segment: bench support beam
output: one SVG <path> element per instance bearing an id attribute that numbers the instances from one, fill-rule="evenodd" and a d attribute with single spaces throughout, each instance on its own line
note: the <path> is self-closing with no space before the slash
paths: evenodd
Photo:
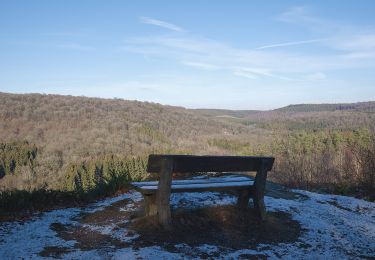
<path id="1" fill-rule="evenodd" d="M 144 199 L 145 211 L 145 215 L 148 216 L 152 216 L 157 215 L 156 195 L 157 194 L 151 194 L 149 195 L 143 195 Z"/>
<path id="2" fill-rule="evenodd" d="M 158 189 L 156 195 L 156 200 L 158 220 L 161 225 L 167 228 L 171 223 L 170 197 L 173 166 L 173 160 L 170 158 L 162 158 L 161 164 L 161 168 L 159 173 L 160 175 L 160 179 L 158 185 Z"/>
<path id="3" fill-rule="evenodd" d="M 251 196 L 251 190 L 247 190 L 248 189 L 244 190 L 240 190 L 239 193 L 237 201 L 237 207 L 241 209 L 246 209 L 248 206 L 249 200 Z"/>
<path id="4" fill-rule="evenodd" d="M 264 220 L 266 216 L 266 210 L 264 202 L 265 186 L 266 184 L 267 172 L 264 161 L 263 160 L 260 169 L 258 170 L 255 178 L 253 194 L 253 199 L 255 212 L 257 216 L 260 220 Z"/>

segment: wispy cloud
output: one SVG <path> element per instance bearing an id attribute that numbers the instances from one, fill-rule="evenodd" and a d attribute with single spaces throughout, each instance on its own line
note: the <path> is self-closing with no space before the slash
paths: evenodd
<path id="1" fill-rule="evenodd" d="M 260 47 L 278 47 L 296 44 L 301 44 L 312 43 L 317 41 L 322 43 L 326 47 L 333 50 L 344 52 L 341 56 L 351 59 L 368 59 L 374 57 L 375 49 L 375 32 L 373 28 L 369 28 L 357 27 L 352 24 L 348 24 L 342 21 L 330 20 L 315 16 L 310 8 L 303 6 L 299 6 L 290 8 L 281 14 L 278 18 L 279 21 L 290 23 L 303 27 L 307 30 L 322 35 L 327 35 L 327 37 L 305 41 L 276 44 Z"/>
<path id="2" fill-rule="evenodd" d="M 319 39 L 315 39 L 300 41 L 295 41 L 280 43 L 268 45 L 266 45 L 259 47 L 255 48 L 255 50 L 267 49 L 272 48 L 282 47 L 289 46 L 298 45 L 314 43 L 319 42 L 326 40 L 327 39 L 323 38 Z"/>
<path id="3" fill-rule="evenodd" d="M 268 69 L 262 68 L 251 68 L 246 67 L 242 68 L 238 68 L 240 69 L 234 74 L 239 75 L 244 74 L 246 75 L 250 73 L 252 75 L 267 77 L 275 78 L 283 80 L 294 80 L 290 78 L 278 75 L 277 75 L 273 73 Z"/>
<path id="4" fill-rule="evenodd" d="M 339 35 L 336 37 L 332 39 L 331 44 L 335 46 L 337 49 L 349 51 L 359 51 L 364 52 L 375 51 L 375 32 L 373 31 L 374 32 L 358 33 L 354 33 L 348 36 L 346 35 Z"/>
<path id="5" fill-rule="evenodd" d="M 329 79 L 330 70 L 342 70 L 375 67 L 374 57 L 375 53 L 375 32 L 366 32 L 361 28 L 348 27 L 338 22 L 320 18 L 311 14 L 311 10 L 305 7 L 294 7 L 287 10 L 278 17 L 279 21 L 291 23 L 304 27 L 309 34 L 312 30 L 319 37 L 298 41 L 289 41 L 265 45 L 255 48 L 251 47 L 245 48 L 234 47 L 222 42 L 203 37 L 199 37 L 191 33 L 168 35 L 158 35 L 127 38 L 125 44 L 120 49 L 127 51 L 136 52 L 159 59 L 173 60 L 179 64 L 199 69 L 226 72 L 231 75 L 257 80 L 271 78 L 284 81 L 312 81 Z M 185 31 L 181 28 L 170 23 L 146 17 L 141 17 L 142 22 L 166 28 L 175 31 Z M 292 48 L 282 48 L 289 46 L 303 45 L 309 43 L 312 51 L 300 52 L 296 51 Z M 313 50 L 319 43 L 319 51 Z M 326 51 L 320 51 L 323 47 Z M 320 30 L 323 27 L 327 29 Z"/>
<path id="6" fill-rule="evenodd" d="M 324 80 L 328 77 L 324 74 L 325 73 L 319 72 L 311 74 L 305 76 L 306 81 L 307 80 L 314 81 L 320 80 Z"/>
<path id="7" fill-rule="evenodd" d="M 185 65 L 201 69 L 210 70 L 216 70 L 220 68 L 218 66 L 206 63 L 199 62 L 187 61 L 182 61 L 181 63 Z"/>
<path id="8" fill-rule="evenodd" d="M 371 60 L 375 59 L 375 51 L 369 52 L 363 52 L 357 51 L 359 52 L 351 52 L 343 55 L 344 58 L 353 59 L 361 59 L 359 60 L 366 59 L 371 59 Z"/>
<path id="9" fill-rule="evenodd" d="M 305 6 L 294 6 L 289 8 L 280 14 L 277 18 L 282 21 L 294 23 L 303 21 L 304 22 L 309 22 L 316 21 L 316 19 L 311 17 L 309 9 Z"/>
<path id="10" fill-rule="evenodd" d="M 126 46 L 121 49 L 128 51 L 149 55 L 162 59 L 170 59 L 175 60 L 179 63 L 188 66 L 193 66 L 204 70 L 217 68 L 237 76 L 246 76 L 249 78 L 259 78 L 270 77 L 285 80 L 290 80 L 296 77 L 298 78 L 298 74 L 310 74 L 327 69 L 335 69 L 347 66 L 347 63 L 342 63 L 343 57 L 322 55 L 313 55 L 303 54 L 296 55 L 291 52 L 280 51 L 270 52 L 266 49 L 259 50 L 235 48 L 220 42 L 209 39 L 196 37 L 191 35 L 185 35 L 176 37 L 166 36 L 153 36 L 127 39 Z"/>
<path id="11" fill-rule="evenodd" d="M 255 74 L 243 71 L 234 71 L 234 75 L 247 78 L 250 79 L 258 79 L 258 78 Z"/>
<path id="12" fill-rule="evenodd" d="M 181 32 L 183 32 L 186 31 L 182 28 L 174 24 L 166 22 L 161 20 L 155 19 L 148 17 L 142 17 L 144 16 L 140 17 L 140 21 L 143 23 L 152 25 L 157 26 L 174 31 Z"/>
<path id="13" fill-rule="evenodd" d="M 303 27 L 307 27 L 312 30 L 320 32 L 326 32 L 338 29 L 339 23 L 335 21 L 332 21 L 315 16 L 311 14 L 312 12 L 311 8 L 304 6 L 295 6 L 288 9 L 282 13 L 276 19 L 283 22 L 291 23 Z"/>

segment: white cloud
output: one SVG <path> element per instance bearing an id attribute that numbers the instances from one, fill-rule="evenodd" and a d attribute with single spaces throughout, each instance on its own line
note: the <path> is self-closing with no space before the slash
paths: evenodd
<path id="1" fill-rule="evenodd" d="M 249 72 L 241 71 L 234 71 L 234 75 L 247 78 L 252 79 L 258 79 L 258 77 L 254 74 Z"/>
<path id="2" fill-rule="evenodd" d="M 250 78 L 254 78 L 254 74 L 259 79 L 266 77 L 270 77 L 283 80 L 295 80 L 303 78 L 307 74 L 312 74 L 323 71 L 328 70 L 344 69 L 365 66 L 366 65 L 359 62 L 353 62 L 341 53 L 328 54 L 308 54 L 294 53 L 290 50 L 286 51 L 282 48 L 280 50 L 269 52 L 268 49 L 259 49 L 261 50 L 235 48 L 219 42 L 204 38 L 199 38 L 189 35 L 171 37 L 169 36 L 159 36 L 135 38 L 128 39 L 125 46 L 121 49 L 128 51 L 149 55 L 157 58 L 164 59 L 174 60 L 181 64 L 206 70 L 211 69 L 213 70 L 217 68 L 235 75 L 240 76 L 251 74 Z"/>
<path id="3" fill-rule="evenodd" d="M 198 68 L 208 70 L 215 70 L 219 69 L 219 67 L 211 64 L 198 62 L 188 61 L 182 61 L 182 64 L 189 66 Z"/>
<path id="4" fill-rule="evenodd" d="M 261 68 L 255 68 L 241 67 L 243 68 L 238 68 L 239 70 L 239 72 L 246 73 L 250 73 L 253 75 L 259 76 L 266 77 L 274 78 L 282 80 L 296 80 L 291 78 L 275 74 L 269 69 Z"/>
<path id="5" fill-rule="evenodd" d="M 338 28 L 339 24 L 336 22 L 316 17 L 311 14 L 311 9 L 305 6 L 296 6 L 288 9 L 276 18 L 280 21 L 295 24 L 295 25 L 305 27 L 315 31 L 321 32 L 325 32 L 334 30 Z"/>
<path id="6" fill-rule="evenodd" d="M 308 12 L 307 7 L 303 6 L 295 6 L 290 8 L 289 8 L 285 11 L 279 15 L 278 19 L 285 22 L 294 22 L 304 20 L 310 20 Z"/>
<path id="7" fill-rule="evenodd" d="M 367 33 L 359 33 L 361 34 L 356 33 L 348 35 L 338 35 L 337 37 L 333 38 L 331 42 L 334 47 L 340 50 L 355 51 L 366 52 L 371 51 L 375 51 L 375 33 L 373 32 L 369 32 Z"/>
<path id="8" fill-rule="evenodd" d="M 240 68 L 240 70 L 246 72 L 258 75 L 270 77 L 272 77 L 275 75 L 272 75 L 268 69 L 260 68 L 253 68 L 243 67 L 245 68 Z"/>
<path id="9" fill-rule="evenodd" d="M 164 21 L 151 18 L 147 17 L 140 17 L 140 21 L 143 23 L 152 25 L 157 26 L 174 31 L 180 32 L 184 32 L 185 30 L 182 28 L 178 26 L 171 23 L 166 22 Z"/>
<path id="10" fill-rule="evenodd" d="M 325 74 L 321 72 L 317 72 L 317 73 L 310 74 L 305 77 L 308 80 L 314 81 L 319 80 L 323 80 L 327 78 Z"/>
<path id="11" fill-rule="evenodd" d="M 340 21 L 325 19 L 315 16 L 314 16 L 309 8 L 302 6 L 298 6 L 290 8 L 281 14 L 278 18 L 278 20 L 289 23 L 292 23 L 298 26 L 302 26 L 308 30 L 322 34 L 327 35 L 327 37 L 316 40 L 321 42 L 327 47 L 336 50 L 353 52 L 353 57 L 358 58 L 367 58 L 373 55 L 368 55 L 370 51 L 375 52 L 375 30 L 366 30 L 366 28 L 358 27 Z M 289 43 L 283 44 L 279 44 L 265 46 L 275 47 L 290 45 Z M 309 39 L 308 41 L 295 42 L 297 44 L 311 43 L 315 41 L 313 39 L 310 43 Z"/>
<path id="12" fill-rule="evenodd" d="M 182 34 L 139 37 L 128 38 L 121 50 L 136 52 L 158 59 L 174 61 L 180 64 L 204 70 L 217 70 L 228 75 L 232 75 L 260 80 L 268 78 L 287 81 L 309 81 L 326 79 L 326 74 L 331 70 L 338 70 L 368 68 L 375 67 L 373 60 L 375 53 L 375 34 L 364 32 L 359 28 L 344 30 L 343 25 L 337 22 L 314 17 L 306 7 L 295 7 L 284 12 L 278 19 L 284 22 L 294 23 L 304 27 L 308 30 L 317 30 L 321 27 L 327 28 L 317 33 L 318 37 L 312 39 L 297 41 L 291 41 L 265 45 L 257 48 L 237 48 L 221 42 L 187 33 Z M 280 47 L 309 44 L 312 50 L 319 42 L 319 49 L 326 48 L 321 52 L 297 52 L 290 48 L 282 48 Z M 167 28 L 176 31 L 182 31 L 180 27 L 161 21 L 146 17 L 142 17 L 143 22 Z"/>
<path id="13" fill-rule="evenodd" d="M 311 39 L 313 40 L 296 41 L 287 42 L 281 43 L 276 44 L 266 45 L 259 47 L 255 48 L 255 50 L 258 50 L 272 48 L 281 47 L 297 45 L 306 44 L 312 43 L 319 42 L 326 40 L 327 39 Z"/>
<path id="14" fill-rule="evenodd" d="M 375 50 L 375 34 L 364 34 L 360 35 L 356 38 L 353 41 L 349 42 L 349 46 L 350 46 L 362 49 Z"/>
<path id="15" fill-rule="evenodd" d="M 366 59 L 375 59 L 375 51 L 371 52 L 363 52 L 360 51 L 356 52 L 351 52 L 343 55 L 344 58 L 353 59 L 361 59 L 359 60 Z"/>

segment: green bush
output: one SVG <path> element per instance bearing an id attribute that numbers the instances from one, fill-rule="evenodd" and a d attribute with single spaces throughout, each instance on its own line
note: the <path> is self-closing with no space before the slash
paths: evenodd
<path id="1" fill-rule="evenodd" d="M 70 164 L 65 176 L 64 184 L 61 190 L 57 190 L 39 189 L 30 191 L 22 190 L 9 190 L 0 192 L 0 214 L 4 214 L 15 211 L 26 210 L 46 209 L 50 207 L 75 205 L 81 202 L 87 202 L 100 197 L 110 195 L 127 186 L 130 181 L 138 181 L 146 179 L 146 157 L 140 157 L 124 158 L 113 156 L 105 156 L 105 157 L 82 161 L 78 163 Z"/>
<path id="2" fill-rule="evenodd" d="M 37 154 L 38 150 L 36 146 L 26 141 L 13 141 L 15 142 L 4 143 L 0 143 L 0 178 L 6 175 L 17 175 L 21 174 L 21 167 L 26 166 L 33 170 L 34 164 Z"/>
<path id="3" fill-rule="evenodd" d="M 145 179 L 147 175 L 146 172 L 146 157 L 132 157 L 124 158 L 111 155 L 70 164 L 67 169 L 65 176 L 64 185 L 63 189 L 67 191 L 73 191 L 81 193 L 86 193 L 90 192 L 95 193 L 101 193 L 106 191 L 104 190 L 115 190 L 125 185 L 131 181 L 137 181 Z"/>
<path id="4" fill-rule="evenodd" d="M 10 212 L 18 211 L 33 210 L 43 210 L 60 206 L 63 207 L 71 205 L 72 206 L 76 205 L 80 202 L 88 200 L 84 196 L 80 196 L 74 192 L 66 192 L 51 190 L 40 189 L 32 191 L 18 190 L 14 190 L 4 191 L 0 192 L 0 215 L 4 215 Z"/>

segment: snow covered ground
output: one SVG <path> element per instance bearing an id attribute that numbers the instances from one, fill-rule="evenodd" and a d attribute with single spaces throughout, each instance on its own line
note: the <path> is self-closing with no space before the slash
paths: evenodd
<path id="1" fill-rule="evenodd" d="M 302 232 L 300 236 L 296 241 L 285 243 L 259 244 L 254 248 L 246 248 L 238 250 L 231 249 L 225 250 L 217 245 L 203 244 L 193 247 L 183 243 L 174 245 L 174 250 L 169 250 L 161 246 L 133 247 L 132 242 L 139 235 L 129 231 L 126 224 L 130 221 L 129 214 L 139 209 L 143 197 L 138 192 L 132 191 L 119 196 L 94 203 L 84 208 L 71 208 L 51 211 L 38 215 L 27 221 L 21 222 L 10 222 L 0 224 L 0 259 L 30 259 L 59 257 L 65 259 L 172 259 L 208 257 L 232 259 L 257 257 L 275 259 L 279 258 L 288 259 L 350 259 L 375 258 L 375 204 L 350 197 L 318 194 L 294 189 L 292 197 L 265 196 L 265 200 L 268 212 L 287 212 L 300 224 Z M 172 195 L 172 204 L 174 208 L 178 207 L 191 208 L 233 204 L 237 200 L 234 196 L 208 192 L 206 193 L 181 193 Z M 81 234 L 75 237 L 72 231 L 74 227 L 79 227 Z M 103 241 L 97 244 L 97 240 Z M 103 215 L 106 210 L 108 214 Z"/>

